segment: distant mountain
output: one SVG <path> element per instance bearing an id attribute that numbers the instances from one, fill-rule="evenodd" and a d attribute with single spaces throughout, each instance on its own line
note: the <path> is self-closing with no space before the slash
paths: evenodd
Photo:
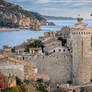
<path id="1" fill-rule="evenodd" d="M 10 27 L 27 26 L 31 26 L 32 28 L 32 30 L 37 30 L 41 29 L 40 26 L 41 21 L 42 22 L 46 22 L 46 20 L 43 16 L 38 13 L 30 11 L 24 9 L 18 5 L 13 4 L 5 1 L 6 0 L 0 0 L 0 26 L 3 27 L 1 26 Z"/>
<path id="2" fill-rule="evenodd" d="M 44 18 L 48 20 L 66 20 L 71 19 L 72 20 L 77 18 L 67 17 L 62 17 L 50 16 L 45 16 L 43 15 Z"/>

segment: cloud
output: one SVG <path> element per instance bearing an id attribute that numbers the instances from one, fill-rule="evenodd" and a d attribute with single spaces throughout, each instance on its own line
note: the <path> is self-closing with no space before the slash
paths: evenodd
<path id="1" fill-rule="evenodd" d="M 49 3 L 49 0 L 37 0 L 36 3 L 41 3 L 39 4 L 45 3 Z"/>
<path id="2" fill-rule="evenodd" d="M 27 0 L 25 0 L 15 0 L 18 2 L 23 2 Z"/>
<path id="3" fill-rule="evenodd" d="M 5 0 L 7 1 L 15 3 L 23 6 L 24 8 L 34 11 L 41 13 L 45 15 L 46 13 L 46 15 L 59 16 L 74 16 L 74 17 L 78 15 L 79 14 L 83 16 L 83 17 L 87 17 L 90 15 L 88 14 L 92 12 L 92 0 Z"/>
<path id="4" fill-rule="evenodd" d="M 56 8 L 44 8 L 41 10 L 50 11 L 54 11 L 58 9 Z"/>
<path id="5" fill-rule="evenodd" d="M 22 2 L 31 1 L 29 0 L 8 0 L 6 1 L 13 2 Z"/>

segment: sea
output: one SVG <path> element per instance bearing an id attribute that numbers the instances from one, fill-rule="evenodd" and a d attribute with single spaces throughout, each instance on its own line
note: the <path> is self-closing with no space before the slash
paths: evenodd
<path id="1" fill-rule="evenodd" d="M 48 22 L 53 22 L 57 25 L 55 26 L 42 26 L 42 31 L 37 30 L 39 31 L 31 31 L 27 30 L 23 31 L 24 30 L 16 31 L 0 31 L 0 49 L 2 49 L 3 45 L 7 45 L 12 47 L 23 43 L 23 42 L 28 41 L 26 40 L 32 38 L 36 39 L 41 36 L 44 36 L 44 32 L 54 31 L 54 32 L 58 31 L 64 26 L 66 26 L 73 27 L 75 23 L 76 25 L 77 21 L 78 20 L 48 20 Z M 84 20 L 84 22 L 88 24 L 89 27 L 92 27 L 92 20 Z"/>

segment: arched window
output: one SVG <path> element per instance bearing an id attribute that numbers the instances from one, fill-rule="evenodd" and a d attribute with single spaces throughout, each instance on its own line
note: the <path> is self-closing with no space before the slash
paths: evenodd
<path id="1" fill-rule="evenodd" d="M 52 51 L 55 52 L 55 50 Z"/>

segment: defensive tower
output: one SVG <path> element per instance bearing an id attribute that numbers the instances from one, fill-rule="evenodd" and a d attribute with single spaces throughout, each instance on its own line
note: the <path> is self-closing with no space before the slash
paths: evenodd
<path id="1" fill-rule="evenodd" d="M 79 23 L 75 24 L 74 28 L 71 29 L 71 33 L 72 47 L 72 78 L 73 84 L 77 85 L 86 84 L 84 83 L 89 83 L 91 79 L 91 66 L 92 64 L 91 65 L 92 60 L 91 62 L 92 58 L 91 60 L 92 45 L 92 28 L 89 28 L 87 24 L 85 23 L 83 23 L 83 19 L 82 18 L 78 18 L 78 22 Z"/>

